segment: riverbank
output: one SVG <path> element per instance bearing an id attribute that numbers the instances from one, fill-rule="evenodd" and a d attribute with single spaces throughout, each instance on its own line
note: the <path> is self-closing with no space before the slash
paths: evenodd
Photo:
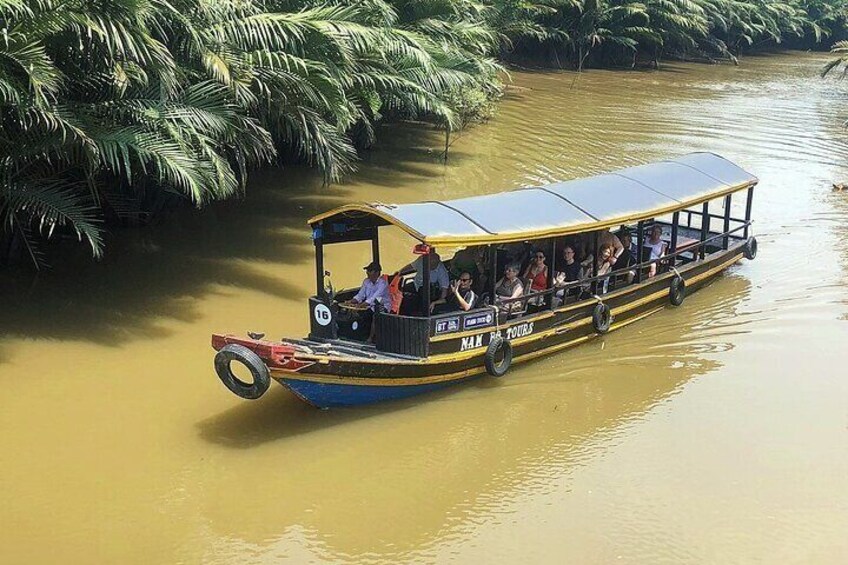
<path id="1" fill-rule="evenodd" d="M 9 31 L 0 52 L 0 261 L 24 260 L 37 269 L 45 263 L 39 244 L 54 237 L 75 238 L 97 259 L 104 253 L 108 228 L 150 222 L 181 199 L 198 207 L 243 196 L 251 170 L 270 164 L 301 162 L 319 169 L 325 182 L 337 181 L 354 169 L 358 155 L 376 142 L 375 129 L 386 121 L 425 120 L 449 132 L 460 130 L 471 119 L 486 115 L 499 92 L 504 59 L 527 55 L 579 70 L 637 65 L 640 58 L 658 66 L 662 59 L 689 57 L 736 63 L 744 48 L 776 44 L 793 36 L 805 41 L 839 37 L 846 29 L 845 6 L 840 1 L 814 5 L 799 0 L 746 4 L 709 0 L 678 2 L 583 1 L 569 2 L 434 2 L 324 3 L 306 0 L 280 6 L 254 2 L 220 3 L 213 9 L 195 0 L 181 0 L 176 5 L 151 3 L 138 10 L 84 0 L 55 4 L 22 0 L 0 7 L 0 23 Z"/>

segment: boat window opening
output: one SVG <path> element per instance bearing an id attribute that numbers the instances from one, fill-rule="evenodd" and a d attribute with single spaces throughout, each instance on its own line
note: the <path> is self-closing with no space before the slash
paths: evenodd
<path id="1" fill-rule="evenodd" d="M 624 224 L 608 231 L 620 241 L 629 237 L 628 248 L 623 262 L 599 273 L 600 258 L 596 259 L 594 251 L 603 252 L 600 234 L 605 230 L 580 233 L 568 237 L 531 240 L 510 244 L 471 246 L 455 249 L 451 257 L 443 261 L 453 283 L 467 270 L 471 270 L 478 296 L 478 306 L 468 311 L 442 310 L 430 315 L 418 313 L 411 317 L 431 318 L 435 321 L 449 319 L 451 315 L 484 312 L 493 305 L 497 306 L 499 322 L 521 319 L 606 294 L 668 272 L 673 268 L 702 258 L 725 248 L 723 240 L 743 239 L 733 233 L 733 227 L 744 229 L 745 220 L 727 215 L 727 197 L 721 197 L 722 214 L 711 214 L 709 204 L 705 217 L 703 203 L 696 207 L 631 224 Z M 555 279 L 558 268 L 565 264 L 563 250 L 577 248 L 580 259 L 584 264 L 581 280 L 557 284 Z M 507 264 L 517 264 L 521 273 L 519 277 L 523 290 L 520 296 L 513 298 L 497 297 L 495 290 L 497 282 L 502 279 Z M 534 261 L 543 258 L 548 272 L 543 290 L 538 283 L 533 289 L 533 277 L 527 277 Z M 652 259 L 649 246 L 650 232 L 654 227 L 659 228 L 663 251 L 662 257 Z M 438 289 L 431 283 L 431 295 L 424 304 L 434 300 Z M 710 231 L 710 225 L 731 226 L 728 230 Z M 692 227 L 679 225 L 684 216 L 692 217 L 687 221 Z M 409 285 L 415 273 L 406 273 L 405 281 Z M 701 222 L 704 217 L 722 222 Z"/>
<path id="2" fill-rule="evenodd" d="M 729 236 L 726 235 L 730 230 L 732 201 L 732 193 L 726 195 L 723 204 L 724 211 L 723 230 L 722 230 L 725 235 L 722 240 L 722 250 L 727 250 L 729 245 Z"/>

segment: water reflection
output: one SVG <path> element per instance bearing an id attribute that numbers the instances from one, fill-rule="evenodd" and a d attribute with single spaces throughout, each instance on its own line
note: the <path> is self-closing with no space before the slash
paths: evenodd
<path id="1" fill-rule="evenodd" d="M 549 477 L 567 477 L 574 468 L 602 456 L 612 438 L 678 392 L 691 379 L 708 374 L 721 365 L 717 354 L 732 347 L 734 336 L 745 329 L 736 309 L 750 291 L 748 279 L 730 274 L 692 298 L 709 294 L 697 304 L 698 317 L 681 309 L 659 311 L 648 323 L 636 324 L 576 349 L 521 367 L 502 380 L 482 378 L 458 390 L 429 396 L 424 409 L 421 399 L 355 410 L 315 411 L 301 405 L 290 395 L 280 390 L 265 402 L 239 405 L 197 425 L 202 438 L 215 444 L 246 451 L 242 456 L 226 458 L 226 463 L 188 489 L 203 500 L 203 513 L 225 556 L 250 548 L 257 562 L 285 547 L 337 562 L 410 559 L 455 536 L 462 537 L 508 508 L 516 498 L 546 491 Z M 233 477 L 254 477 L 257 492 L 249 493 L 232 484 Z"/>
<path id="2" fill-rule="evenodd" d="M 302 172 L 285 184 L 266 182 L 260 184 L 244 202 L 224 205 L 201 212 L 186 210 L 176 213 L 166 223 L 122 234 L 122 238 L 109 242 L 109 252 L 102 263 L 94 264 L 77 255 L 57 260 L 52 269 L 35 280 L 5 279 L 4 295 L 17 298 L 4 304 L 0 338 L 20 337 L 86 341 L 116 346 L 133 339 L 163 339 L 172 334 L 161 323 L 163 318 L 188 324 L 196 323 L 200 316 L 201 301 L 221 287 L 252 289 L 276 299 L 300 301 L 307 291 L 304 286 L 286 276 L 285 266 L 312 264 L 312 246 L 304 226 L 307 218 L 317 209 L 327 207 L 344 196 L 344 189 L 335 190 L 332 198 L 324 197 L 315 177 Z M 283 270 L 275 273 L 260 267 L 269 262 L 280 265 Z"/>

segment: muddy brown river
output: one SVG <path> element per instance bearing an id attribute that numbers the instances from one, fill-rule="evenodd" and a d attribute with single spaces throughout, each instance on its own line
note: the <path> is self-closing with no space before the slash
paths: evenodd
<path id="1" fill-rule="evenodd" d="M 371 563 L 446 562 L 649 563 L 848 562 L 848 192 L 831 192 L 831 181 L 848 181 L 848 83 L 817 78 L 826 54 L 791 53 L 744 58 L 740 67 L 669 63 L 658 72 L 516 72 L 496 119 L 454 137 L 446 165 L 438 161 L 444 136 L 423 127 L 387 127 L 356 175 L 340 186 L 322 187 L 316 174 L 296 169 L 258 173 L 243 202 L 163 219 L 158 226 L 114 237 L 103 262 L 62 261 L 35 281 L 5 282 L 0 323 L 0 563 Z M 314 290 L 311 241 L 304 221 L 312 214 L 351 200 L 398 202 L 472 195 L 580 176 L 700 150 L 722 154 L 760 177 L 753 214 L 761 251 L 755 262 L 741 262 L 683 304 L 569 351 L 513 368 L 503 380 L 486 377 L 446 391 L 389 404 L 325 411 L 310 409 L 277 384 L 258 401 L 242 401 L 224 388 L 213 371 L 212 331 L 263 331 L 274 337 L 307 333 L 306 296 Z M 352 245 L 327 258 L 336 285 L 355 285 L 368 256 L 367 246 Z M 399 237 L 383 254 L 387 268 L 409 260 L 409 246 Z"/>

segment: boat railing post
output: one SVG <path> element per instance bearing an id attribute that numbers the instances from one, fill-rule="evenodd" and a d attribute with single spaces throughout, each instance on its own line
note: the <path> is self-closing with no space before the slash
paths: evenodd
<path id="1" fill-rule="evenodd" d="M 672 269 L 676 264 L 676 258 L 675 254 L 677 250 L 679 219 L 680 213 L 678 211 L 673 213 L 672 218 L 672 224 L 669 249 L 669 255 L 672 255 L 669 264 Z"/>
<path id="2" fill-rule="evenodd" d="M 322 299 L 325 299 L 324 276 L 323 240 L 323 226 L 320 224 L 313 228 L 313 240 L 315 248 L 316 282 L 316 296 Z"/>
<path id="3" fill-rule="evenodd" d="M 379 238 L 379 228 L 375 226 L 373 234 L 371 241 L 372 253 L 372 261 L 379 263 L 380 261 Z"/>
<path id="4" fill-rule="evenodd" d="M 732 193 L 727 195 L 726 195 L 724 203 L 725 208 L 724 219 L 724 223 L 723 228 L 724 236 L 722 240 L 722 249 L 727 250 L 729 246 L 729 236 L 731 216 Z"/>
<path id="5" fill-rule="evenodd" d="M 497 245 L 489 245 L 490 274 L 491 272 L 490 282 L 491 303 L 494 303 L 496 297 L 495 290 L 499 276 L 497 269 L 498 262 L 497 259 L 498 252 Z"/>
<path id="6" fill-rule="evenodd" d="M 551 266 L 548 273 L 548 288 L 553 288 L 555 272 L 556 265 L 557 249 L 557 241 L 554 237 L 552 243 Z M 553 308 L 553 293 L 551 293 L 550 307 Z"/>
<path id="7" fill-rule="evenodd" d="M 638 283 L 642 281 L 642 262 L 644 239 L 644 221 L 639 221 L 637 225 L 637 255 L 636 262 L 638 266 L 636 270 L 636 282 Z"/>
<path id="8" fill-rule="evenodd" d="M 701 237 L 699 255 L 700 259 L 704 260 L 706 253 L 706 241 L 709 231 L 710 222 L 709 211 L 709 201 L 705 201 L 703 205 L 701 223 Z"/>
<path id="9" fill-rule="evenodd" d="M 753 197 L 754 185 L 748 188 L 746 205 L 745 214 L 745 225 L 743 235 L 744 239 L 747 240 L 749 236 L 749 230 L 751 218 L 752 210 Z"/>
<path id="10" fill-rule="evenodd" d="M 594 230 L 593 235 L 593 250 L 592 273 L 593 280 L 592 283 L 592 293 L 597 295 L 598 283 L 595 277 L 597 277 L 598 273 L 599 243 L 599 232 Z"/>
<path id="11" fill-rule="evenodd" d="M 422 260 L 422 316 L 429 318 L 430 314 L 431 293 L 430 284 L 430 276 L 431 272 L 430 263 L 430 254 L 435 253 L 435 248 L 429 248 L 428 253 L 421 256 Z"/>

